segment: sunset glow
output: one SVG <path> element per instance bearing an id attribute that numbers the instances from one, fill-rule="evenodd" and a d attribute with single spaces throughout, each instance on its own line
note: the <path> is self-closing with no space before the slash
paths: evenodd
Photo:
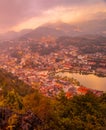
<path id="1" fill-rule="evenodd" d="M 77 24 L 75 23 L 87 21 L 95 19 L 105 19 L 106 17 L 106 4 L 105 0 L 81 0 L 50 0 L 52 1 L 46 0 L 11 0 L 11 2 L 8 0 L 3 0 L 5 1 L 0 0 L 0 32 L 5 32 L 11 30 L 19 31 L 20 30 L 28 28 L 35 28 L 41 25 L 49 22 L 51 23 L 60 21 L 63 22 Z"/>

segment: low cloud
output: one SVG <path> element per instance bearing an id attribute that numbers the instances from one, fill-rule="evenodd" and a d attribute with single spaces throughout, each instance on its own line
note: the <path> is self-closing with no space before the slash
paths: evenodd
<path id="1" fill-rule="evenodd" d="M 103 1 L 101 0 L 85 0 L 87 1 L 83 0 L 0 0 L 0 27 L 2 31 L 5 30 L 7 30 L 19 24 L 28 20 L 29 19 L 30 19 L 34 17 L 38 17 L 42 15 L 43 15 L 44 12 L 50 9 L 52 9 L 56 7 L 68 7 L 66 6 L 70 7 L 74 7 L 73 6 L 77 7 L 82 6 L 82 7 L 85 6 L 93 5 L 94 4 Z M 106 0 L 104 0 L 105 1 L 106 3 Z"/>

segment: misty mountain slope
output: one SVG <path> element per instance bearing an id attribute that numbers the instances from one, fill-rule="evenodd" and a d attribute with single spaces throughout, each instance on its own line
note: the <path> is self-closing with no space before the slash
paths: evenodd
<path id="1" fill-rule="evenodd" d="M 0 34 L 0 40 L 7 40 L 21 38 L 30 39 L 28 38 L 35 39 L 39 39 L 43 37 L 53 37 L 57 38 L 61 36 L 76 36 L 93 35 L 101 35 L 106 36 L 106 20 L 105 18 L 101 20 L 95 20 L 97 19 L 82 22 L 74 24 L 61 22 L 51 23 L 47 23 L 40 26 L 39 27 L 32 30 L 33 29 L 26 29 L 22 30 L 19 32 L 11 31 L 4 34 Z"/>
<path id="2" fill-rule="evenodd" d="M 35 29 L 31 32 L 26 34 L 27 35 L 22 36 L 25 38 L 30 38 L 35 39 L 39 38 L 37 39 L 44 37 L 50 37 L 48 36 L 52 37 L 59 38 L 57 37 L 66 36 L 73 36 L 80 35 L 81 33 L 77 28 L 75 25 L 67 24 L 69 23 L 65 23 L 59 22 L 61 23 L 57 22 L 59 23 L 48 23 L 41 26 Z"/>
<path id="3" fill-rule="evenodd" d="M 19 31 L 20 32 L 10 31 L 9 32 L 2 34 L 0 34 L 0 40 L 11 40 L 16 39 L 32 31 L 32 29 L 26 29 Z"/>
<path id="4" fill-rule="evenodd" d="M 35 29 L 31 32 L 23 36 L 26 38 L 38 39 L 44 37 L 50 37 L 48 36 L 54 37 L 58 37 L 66 35 L 64 31 L 55 29 L 55 28 L 48 27 L 40 26 L 42 27 L 37 27 L 39 28 Z"/>
<path id="5" fill-rule="evenodd" d="M 106 36 L 106 19 L 99 20 L 93 19 L 95 20 L 92 20 L 84 22 L 78 24 L 78 27 L 82 30 L 83 34 L 93 34 L 102 35 Z"/>
<path id="6" fill-rule="evenodd" d="M 71 24 L 59 22 L 55 23 L 48 23 L 41 26 L 35 29 L 31 32 L 30 32 L 23 36 L 25 38 L 30 38 L 34 39 L 51 36 L 52 37 L 57 37 L 55 38 L 62 36 L 70 36 L 74 37 L 77 36 L 92 35 L 101 35 L 106 36 L 106 24 L 105 26 L 106 19 L 101 20 L 96 22 L 96 20 L 92 20 L 83 22 L 76 24 Z"/>

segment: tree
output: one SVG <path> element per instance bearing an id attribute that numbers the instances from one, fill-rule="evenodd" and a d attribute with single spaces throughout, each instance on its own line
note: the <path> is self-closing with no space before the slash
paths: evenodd
<path id="1" fill-rule="evenodd" d="M 19 94 L 14 91 L 16 90 L 11 90 L 13 91 L 8 92 L 7 96 L 5 100 L 5 106 L 6 106 L 12 109 L 17 110 L 21 110 L 23 107 L 22 99 L 20 95 L 19 97 Z"/>

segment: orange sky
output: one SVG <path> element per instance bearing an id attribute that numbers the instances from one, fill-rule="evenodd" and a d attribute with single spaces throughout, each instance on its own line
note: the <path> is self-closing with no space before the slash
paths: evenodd
<path id="1" fill-rule="evenodd" d="M 79 22 L 92 20 L 93 19 L 106 19 L 106 0 L 10 0 L 4 0 L 2 1 L 0 0 L 0 32 L 5 32 L 11 30 L 19 31 L 20 30 L 28 28 L 35 28 L 45 23 L 50 22 L 56 22 L 61 21 L 63 22 L 74 23 L 74 24 Z"/>

